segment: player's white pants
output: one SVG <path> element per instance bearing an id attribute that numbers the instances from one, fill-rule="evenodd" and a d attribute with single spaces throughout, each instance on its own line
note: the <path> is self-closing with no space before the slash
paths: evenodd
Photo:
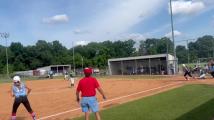
<path id="1" fill-rule="evenodd" d="M 64 79 L 67 79 L 68 77 L 68 75 L 64 75 Z"/>
<path id="2" fill-rule="evenodd" d="M 74 86 L 75 80 L 74 78 L 70 78 L 69 81 L 70 79 L 71 84 L 73 84 Z"/>
<path id="3" fill-rule="evenodd" d="M 201 79 L 205 79 L 205 74 L 202 74 L 202 76 L 201 74 L 199 78 Z"/>

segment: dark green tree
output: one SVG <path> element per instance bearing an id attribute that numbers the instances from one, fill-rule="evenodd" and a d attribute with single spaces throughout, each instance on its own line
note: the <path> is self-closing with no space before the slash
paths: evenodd
<path id="1" fill-rule="evenodd" d="M 176 48 L 176 53 L 178 60 L 179 63 L 188 63 L 188 51 L 185 46 L 178 45 Z"/>

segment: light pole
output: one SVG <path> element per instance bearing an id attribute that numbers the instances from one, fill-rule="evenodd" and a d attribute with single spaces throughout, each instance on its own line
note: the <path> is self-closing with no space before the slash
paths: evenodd
<path id="1" fill-rule="evenodd" d="M 75 56 L 74 51 L 74 42 L 72 42 L 73 48 L 73 65 L 74 69 L 73 69 L 75 74 L 76 74 L 75 63 L 75 58 L 74 54 Z"/>
<path id="2" fill-rule="evenodd" d="M 174 30 L 173 16 L 172 9 L 172 0 L 170 0 L 170 9 L 171 23 L 172 36 L 173 46 L 173 50 L 175 61 L 176 59 L 177 60 L 175 47 L 175 43 Z M 176 61 L 174 63 L 174 72 L 176 73 L 177 72 L 176 67 Z"/>
<path id="3" fill-rule="evenodd" d="M 182 41 L 186 42 L 187 56 L 187 60 L 189 66 L 190 59 L 190 55 L 189 46 L 188 46 L 190 41 L 194 41 L 196 39 L 188 39 L 184 40 L 176 41 L 177 42 L 182 42 Z"/>
<path id="4" fill-rule="evenodd" d="M 189 45 L 189 40 L 185 41 L 187 42 L 187 46 L 188 58 L 188 66 L 189 64 L 190 57 L 189 54 L 189 50 L 188 43 Z"/>
<path id="5" fill-rule="evenodd" d="M 84 65 L 83 61 L 83 57 L 81 57 L 82 67 L 82 72 L 83 70 Z"/>
<path id="6" fill-rule="evenodd" d="M 8 62 L 8 58 L 7 45 L 7 38 L 8 38 L 10 34 L 5 32 L 4 33 L 0 33 L 1 37 L 5 39 L 6 41 L 6 60 L 7 72 L 7 76 L 9 79 L 9 73 Z"/>

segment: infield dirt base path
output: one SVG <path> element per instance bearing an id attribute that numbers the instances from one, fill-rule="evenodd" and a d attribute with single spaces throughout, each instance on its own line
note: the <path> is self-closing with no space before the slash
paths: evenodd
<path id="1" fill-rule="evenodd" d="M 31 89 L 32 87 L 32 92 L 29 96 L 29 100 L 33 109 L 37 113 L 37 118 L 49 120 L 68 120 L 75 117 L 83 115 L 80 109 L 75 110 L 73 111 L 69 111 L 80 107 L 78 103 L 75 100 L 75 92 L 76 86 L 72 88 L 69 86 L 69 82 L 64 80 L 38 80 L 36 81 L 27 81 L 26 83 Z M 105 92 L 107 97 L 107 101 L 103 102 L 99 93 L 97 95 L 99 102 L 101 102 L 100 107 L 101 109 L 105 109 L 110 107 L 116 105 L 133 100 L 158 93 L 164 91 L 177 87 L 184 85 L 182 84 L 197 83 L 203 83 L 214 84 L 214 80 L 198 81 L 200 80 L 194 81 L 189 81 L 187 82 L 183 80 L 182 81 L 183 77 L 170 77 L 166 78 L 162 78 L 161 80 L 150 79 L 136 80 L 131 79 L 129 80 L 125 79 L 117 80 L 119 79 L 101 80 L 99 81 Z M 10 118 L 11 111 L 14 98 L 10 97 L 9 91 L 12 83 L 6 83 L 4 84 L 0 84 L 0 94 L 1 98 L 0 107 L 0 120 L 9 120 Z M 18 109 L 17 116 L 18 120 L 30 120 L 31 118 L 25 109 L 22 104 Z"/>

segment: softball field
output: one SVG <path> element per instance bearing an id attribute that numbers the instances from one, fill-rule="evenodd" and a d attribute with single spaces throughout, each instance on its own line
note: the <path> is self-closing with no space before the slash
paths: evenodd
<path id="1" fill-rule="evenodd" d="M 113 76 L 109 77 L 97 77 L 106 94 L 107 100 L 104 102 L 98 92 L 97 96 L 100 104 L 100 109 L 107 109 L 113 106 L 116 106 L 123 103 L 141 98 L 147 96 L 162 92 L 171 89 L 181 86 L 185 84 L 192 84 L 199 83 L 214 84 L 214 81 L 208 79 L 204 80 L 200 80 L 184 81 L 184 78 L 181 76 L 158 76 L 154 78 L 150 77 L 139 76 L 135 77 L 129 76 Z M 33 89 L 29 97 L 29 99 L 33 109 L 36 113 L 39 120 L 68 120 L 83 115 L 80 108 L 79 104 L 75 100 L 75 91 L 78 81 L 77 79 L 75 87 L 71 88 L 68 81 L 61 79 L 53 79 L 49 80 L 37 80 L 27 81 L 26 85 Z M 1 97 L 0 108 L 1 108 L 0 115 L 0 120 L 9 120 L 10 118 L 11 111 L 13 100 L 9 93 L 10 88 L 12 83 L 2 83 L 0 86 L 0 93 Z M 17 112 L 17 116 L 18 120 L 29 120 L 30 117 L 22 104 Z"/>

